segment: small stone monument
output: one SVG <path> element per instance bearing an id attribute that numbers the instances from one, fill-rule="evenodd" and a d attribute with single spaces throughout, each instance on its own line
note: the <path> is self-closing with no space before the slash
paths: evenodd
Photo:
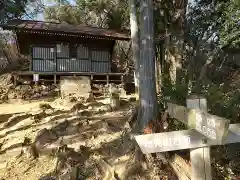
<path id="1" fill-rule="evenodd" d="M 77 98 L 82 97 L 87 98 L 85 99 L 89 98 L 89 96 L 91 92 L 91 82 L 89 77 L 83 76 L 75 76 L 77 77 L 71 76 L 62 76 L 61 78 L 60 76 L 60 81 L 61 97 L 64 98 L 67 96 L 73 96 Z"/>
<path id="2" fill-rule="evenodd" d="M 109 90 L 110 98 L 110 105 L 113 109 L 117 109 L 120 105 L 120 100 L 119 91 L 116 86 L 115 84 L 110 84 Z"/>

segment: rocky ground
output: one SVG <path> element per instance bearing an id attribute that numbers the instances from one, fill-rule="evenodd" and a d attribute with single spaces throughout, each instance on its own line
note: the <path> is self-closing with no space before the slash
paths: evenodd
<path id="1" fill-rule="evenodd" d="M 4 103 L 10 101 L 8 100 L 19 99 L 30 100 L 42 98 L 47 98 L 59 95 L 59 88 L 54 85 L 43 85 L 43 84 L 38 86 L 26 84 L 19 85 L 15 87 L 13 84 L 13 76 L 10 74 L 4 74 L 0 76 L 0 83 L 1 81 L 0 88 L 0 103 Z"/>
<path id="2" fill-rule="evenodd" d="M 160 153 L 152 157 L 144 156 L 136 149 L 135 141 L 130 139 L 129 130 L 131 128 L 128 122 L 129 118 L 132 114 L 132 110 L 136 103 L 131 95 L 120 98 L 119 104 L 112 104 L 110 100 L 109 96 L 100 97 L 89 96 L 88 99 L 68 97 L 64 99 L 59 98 L 59 93 L 56 87 L 43 85 L 37 88 L 34 86 L 24 85 L 13 87 L 11 75 L 7 74 L 0 77 L 0 156 L 0 180 L 125 180 L 178 180 L 173 172 L 186 172 L 186 178 L 190 177 L 189 162 L 187 157 L 184 159 L 174 153 L 171 156 L 175 163 L 164 164 Z M 222 164 L 216 163 L 212 163 L 214 179 L 226 179 L 226 173 L 218 169 L 229 169 L 225 158 Z M 219 153 L 218 148 L 212 148 L 213 159 L 222 159 L 223 153 Z M 152 133 L 152 128 L 146 127 L 146 133 Z M 238 161 L 235 155 L 228 163 Z M 240 166 L 235 164 L 233 169 Z M 237 154 L 235 150 L 231 155 Z M 238 177 L 234 178 L 229 178 L 238 180 Z M 181 154 L 190 154 L 185 152 Z M 181 164 L 181 168 L 177 165 Z"/>
<path id="3" fill-rule="evenodd" d="M 56 94 L 40 100 L 29 100 L 34 96 L 39 92 L 48 94 L 57 90 L 43 86 L 41 90 L 29 86 L 24 89 L 22 85 L 13 89 L 10 76 L 5 75 L 0 89 L 1 100 L 0 109 L 0 180 L 48 180 L 53 179 L 62 180 L 93 179 L 106 180 L 131 179 L 171 179 L 172 175 L 161 170 L 157 165 L 151 168 L 144 168 L 134 161 L 135 157 L 135 145 L 127 133 L 129 128 L 126 122 L 135 103 L 130 97 L 122 98 L 118 107 L 112 107 L 109 98 L 97 97 L 92 97 L 85 99 L 66 98 L 66 99 L 57 98 Z M 27 101 L 26 96 L 31 97 Z"/>
<path id="4" fill-rule="evenodd" d="M 80 102 L 62 102 L 63 100 L 58 99 L 54 101 L 46 103 L 40 101 L 37 108 L 37 102 L 26 104 L 22 104 L 16 103 L 9 106 L 9 112 L 6 108 L 1 111 L 0 134 L 0 167 L 0 176 L 4 179 L 38 179 L 45 175 L 50 176 L 54 176 L 59 179 L 76 179 L 76 177 L 82 177 L 85 179 L 109 179 L 108 176 L 114 177 L 114 166 L 118 167 L 117 169 L 119 175 L 123 174 L 125 170 L 121 169 L 121 164 L 125 164 L 131 157 L 131 143 L 125 140 L 123 145 L 122 129 L 126 119 L 127 109 L 122 109 L 118 111 L 110 112 L 110 106 L 97 101 L 84 104 Z M 107 167 L 112 174 L 108 174 Z M 21 107 L 21 112 L 18 111 L 18 107 Z M 32 103 L 34 108 L 30 109 Z"/>

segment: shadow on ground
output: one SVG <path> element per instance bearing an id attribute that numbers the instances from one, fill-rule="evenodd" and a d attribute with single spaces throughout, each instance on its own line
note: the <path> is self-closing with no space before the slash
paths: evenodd
<path id="1" fill-rule="evenodd" d="M 28 173 L 38 166 L 36 158 L 32 157 L 32 152 L 27 151 L 39 148 L 39 157 L 48 156 L 58 159 L 58 163 L 52 172 L 45 174 L 48 176 L 57 176 L 58 178 L 64 174 L 66 180 L 75 173 L 76 177 L 88 178 L 97 176 L 101 178 L 104 174 L 101 169 L 96 159 L 96 156 L 111 164 L 112 163 L 118 165 L 122 163 L 126 165 L 128 160 L 121 160 L 117 163 L 113 161 L 130 153 L 134 149 L 130 141 L 122 141 L 127 138 L 120 135 L 127 118 L 127 109 L 119 109 L 118 111 L 110 112 L 95 110 L 90 110 L 85 107 L 78 106 L 66 111 L 58 110 L 54 110 L 50 111 L 40 110 L 34 113 L 2 114 L 1 122 L 2 126 L 0 130 L 5 132 L 1 134 L 0 144 L 4 145 L 13 136 L 18 135 L 18 132 L 36 132 L 34 137 L 29 137 L 26 133 L 22 139 L 8 146 L 0 146 L 0 155 L 6 154 L 10 151 L 20 149 L 22 148 L 21 152 L 17 153 L 17 159 L 19 159 L 19 164 L 25 157 L 31 157 L 29 161 L 31 168 L 23 170 L 24 174 Z M 17 170 L 21 171 L 16 163 L 12 168 L 12 171 Z M 103 104 L 94 102 L 88 106 L 100 106 Z M 71 172 L 68 173 L 62 171 L 67 169 Z M 82 113 L 85 111 L 89 111 L 91 113 Z M 27 118 L 29 123 L 25 123 Z M 78 112 L 81 108 L 82 112 Z M 19 125 L 21 121 L 21 126 Z"/>

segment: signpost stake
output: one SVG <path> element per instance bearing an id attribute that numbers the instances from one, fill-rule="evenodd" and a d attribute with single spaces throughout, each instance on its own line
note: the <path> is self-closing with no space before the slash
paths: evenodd
<path id="1" fill-rule="evenodd" d="M 36 87 L 38 84 L 39 78 L 39 74 L 33 74 L 33 82 L 34 80 Z"/>
<path id="2" fill-rule="evenodd" d="M 190 150 L 191 166 L 191 179 L 194 180 L 212 180 L 211 170 L 210 151 L 210 147 L 202 147 L 204 148 L 200 148 L 192 149 Z M 189 96 L 187 99 L 187 107 L 190 108 L 195 109 L 199 109 L 207 112 L 207 102 L 206 98 L 198 96 Z"/>
<path id="3" fill-rule="evenodd" d="M 144 154 L 148 154 L 152 153 L 172 151 L 186 149 L 190 149 L 191 167 L 191 174 L 187 169 L 187 173 L 182 166 L 188 166 L 186 165 L 180 165 L 177 161 L 179 160 L 170 160 L 176 164 L 171 163 L 171 165 L 178 175 L 181 176 L 186 176 L 184 177 L 179 177 L 179 179 L 190 179 L 190 173 L 192 180 L 212 180 L 211 169 L 210 146 L 215 145 L 221 145 L 240 142 L 240 128 L 239 124 L 231 124 L 229 127 L 230 120 L 207 113 L 207 101 L 205 97 L 191 95 L 186 99 L 187 107 L 182 106 L 170 103 L 167 104 L 168 108 L 167 109 L 168 115 L 172 118 L 177 119 L 187 125 L 189 129 L 187 130 L 166 132 L 150 134 L 139 135 L 135 136 L 135 140 L 136 140 L 141 150 Z M 179 171 L 183 171 L 185 173 L 179 174 Z"/>

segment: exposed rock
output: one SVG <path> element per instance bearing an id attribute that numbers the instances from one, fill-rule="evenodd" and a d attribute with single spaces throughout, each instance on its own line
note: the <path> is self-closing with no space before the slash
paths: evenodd
<path id="1" fill-rule="evenodd" d="M 29 159 L 36 159 L 39 155 L 39 153 L 36 147 L 37 146 L 31 145 L 33 146 L 27 146 L 23 147 L 23 152 L 25 156 Z"/>
<path id="2" fill-rule="evenodd" d="M 23 85 L 19 87 L 19 91 L 20 90 L 24 92 L 29 92 L 27 91 L 32 90 L 32 87 L 29 85 Z"/>
<path id="3" fill-rule="evenodd" d="M 51 109 L 48 109 L 44 110 L 47 116 L 49 116 L 55 112 L 58 112 L 53 109 L 55 108 Z"/>
<path id="4" fill-rule="evenodd" d="M 79 102 L 75 104 L 74 105 L 71 109 L 72 112 L 80 110 L 82 110 L 86 109 L 86 106 L 84 105 L 80 102 Z"/>
<path id="5" fill-rule="evenodd" d="M 135 102 L 136 101 L 136 97 L 131 97 L 129 100 L 129 102 Z"/>
<path id="6" fill-rule="evenodd" d="M 47 90 L 49 88 L 47 86 L 43 85 L 41 85 L 41 89 L 43 90 Z"/>
<path id="7" fill-rule="evenodd" d="M 92 110 L 94 108 L 92 106 L 88 106 L 88 110 Z"/>
<path id="8" fill-rule="evenodd" d="M 114 174 L 115 174 L 114 170 L 107 162 L 102 159 L 100 159 L 98 165 L 99 168 L 103 175 L 101 179 L 104 180 L 114 180 L 115 178 Z"/>
<path id="9" fill-rule="evenodd" d="M 17 94 L 13 93 L 9 94 L 8 95 L 8 99 L 17 99 L 18 98 Z"/>
<path id="10" fill-rule="evenodd" d="M 119 108 L 120 104 L 120 99 L 119 95 L 115 93 L 116 94 L 111 94 L 110 99 L 110 106 L 113 108 L 111 109 L 115 109 Z"/>
<path id="11" fill-rule="evenodd" d="M 70 97 L 69 100 L 71 103 L 77 102 L 78 98 L 77 100 L 77 97 Z"/>
<path id="12" fill-rule="evenodd" d="M 121 98 L 120 102 L 120 106 L 123 107 L 130 104 L 129 103 L 129 102 L 125 100 L 122 100 Z"/>
<path id="13" fill-rule="evenodd" d="M 103 122 L 99 122 L 97 125 L 98 130 L 100 130 L 107 131 L 109 127 L 107 122 L 101 121 Z"/>
<path id="14" fill-rule="evenodd" d="M 39 106 L 40 109 L 45 110 L 49 109 L 53 109 L 51 105 L 47 103 L 41 103 Z"/>
<path id="15" fill-rule="evenodd" d="M 3 102 L 8 100 L 8 95 L 7 94 L 3 94 L 0 96 L 0 100 L 3 101 Z"/>
<path id="16" fill-rule="evenodd" d="M 36 139 L 35 137 L 35 142 L 34 142 L 36 146 L 37 149 L 41 149 L 42 147 L 48 143 L 50 143 L 58 139 L 58 136 L 52 131 L 45 128 L 41 130 L 37 133 Z"/>
<path id="17" fill-rule="evenodd" d="M 89 153 L 90 155 L 89 149 L 81 145 L 80 148 L 81 153 L 77 152 L 73 149 L 68 147 L 67 145 L 63 145 L 63 146 L 59 148 L 58 157 L 58 162 L 56 166 L 56 173 L 59 180 L 69 180 L 76 179 L 77 177 L 77 165 L 82 164 L 84 164 L 87 159 L 89 158 Z"/>
<path id="18" fill-rule="evenodd" d="M 91 134 L 93 133 L 90 133 L 86 132 L 81 135 L 86 139 L 94 139 L 93 135 Z"/>
<path id="19" fill-rule="evenodd" d="M 92 109 L 96 110 L 100 108 L 100 107 L 106 105 L 102 102 L 93 102 L 89 104 L 88 109 L 89 110 L 94 110 Z"/>
<path id="20" fill-rule="evenodd" d="M 13 83 L 12 78 L 13 80 L 12 75 L 13 74 L 7 73 L 6 74 L 2 74 L 0 77 L 0 81 L 2 86 L 6 86 L 12 84 Z"/>
<path id="21" fill-rule="evenodd" d="M 33 118 L 37 124 L 41 119 L 42 119 L 46 117 L 47 115 L 45 111 L 43 111 L 33 116 Z"/>
<path id="22" fill-rule="evenodd" d="M 110 84 L 109 87 L 109 94 L 112 94 L 119 93 L 119 91 L 118 87 L 114 84 Z"/>
<path id="23" fill-rule="evenodd" d="M 3 127 L 7 128 L 5 127 L 10 127 L 20 122 L 20 121 L 25 119 L 31 116 L 31 114 L 25 113 L 21 113 L 23 114 L 18 114 L 11 116 L 8 120 L 3 126 Z"/>
<path id="24" fill-rule="evenodd" d="M 83 121 L 82 124 L 83 127 L 86 127 L 88 125 L 88 121 Z"/>
<path id="25" fill-rule="evenodd" d="M 33 86 L 22 84 L 24 85 L 19 85 L 16 87 L 15 88 L 12 84 L 4 86 L 3 87 L 1 83 L 0 92 L 0 94 L 4 94 L 3 93 L 7 95 L 9 99 L 37 99 L 41 97 L 54 96 L 58 95 L 57 94 L 55 91 L 56 87 L 54 86 L 49 85 Z"/>
<path id="26" fill-rule="evenodd" d="M 6 155 L 12 157 L 19 157 L 22 153 L 22 147 L 16 147 L 18 148 L 11 149 L 6 151 Z"/>
<path id="27" fill-rule="evenodd" d="M 86 117 L 91 116 L 93 115 L 93 112 L 92 111 L 88 111 L 84 110 L 86 111 L 82 111 L 78 113 L 82 116 L 88 116 Z"/>
<path id="28" fill-rule="evenodd" d="M 43 176 L 38 179 L 39 180 L 57 180 L 57 178 L 52 176 Z"/>
<path id="29" fill-rule="evenodd" d="M 101 112 L 108 112 L 112 111 L 112 107 L 109 105 L 105 105 L 101 106 L 98 110 Z"/>
<path id="30" fill-rule="evenodd" d="M 25 146 L 30 144 L 31 143 L 31 139 L 27 137 L 25 137 L 23 142 L 22 145 Z"/>
<path id="31" fill-rule="evenodd" d="M 41 94 L 39 93 L 35 93 L 35 94 L 31 96 L 32 99 L 37 99 L 41 97 Z M 29 98 L 30 98 L 30 97 L 29 97 Z"/>
<path id="32" fill-rule="evenodd" d="M 119 91 L 120 97 L 126 97 L 127 94 L 124 88 L 119 88 L 120 93 Z"/>
<path id="33" fill-rule="evenodd" d="M 58 124 L 54 127 L 53 126 L 52 130 L 57 136 L 61 136 L 66 135 L 66 130 L 67 128 L 70 124 L 68 120 L 65 120 L 65 121 Z"/>
<path id="34" fill-rule="evenodd" d="M 70 135 L 75 134 L 79 132 L 79 125 L 72 124 L 68 126 L 66 130 L 67 135 Z"/>
<path id="35" fill-rule="evenodd" d="M 86 98 L 85 102 L 95 102 L 95 97 L 94 99 L 93 93 L 89 93 L 87 98 Z"/>
<path id="36" fill-rule="evenodd" d="M 58 179 L 61 180 L 69 180 L 76 179 L 77 169 L 78 168 L 73 167 L 69 167 L 67 168 L 63 170 L 62 170 L 61 174 Z"/>
<path id="37" fill-rule="evenodd" d="M 90 120 L 87 120 L 87 124 L 90 125 L 94 122 Z"/>

